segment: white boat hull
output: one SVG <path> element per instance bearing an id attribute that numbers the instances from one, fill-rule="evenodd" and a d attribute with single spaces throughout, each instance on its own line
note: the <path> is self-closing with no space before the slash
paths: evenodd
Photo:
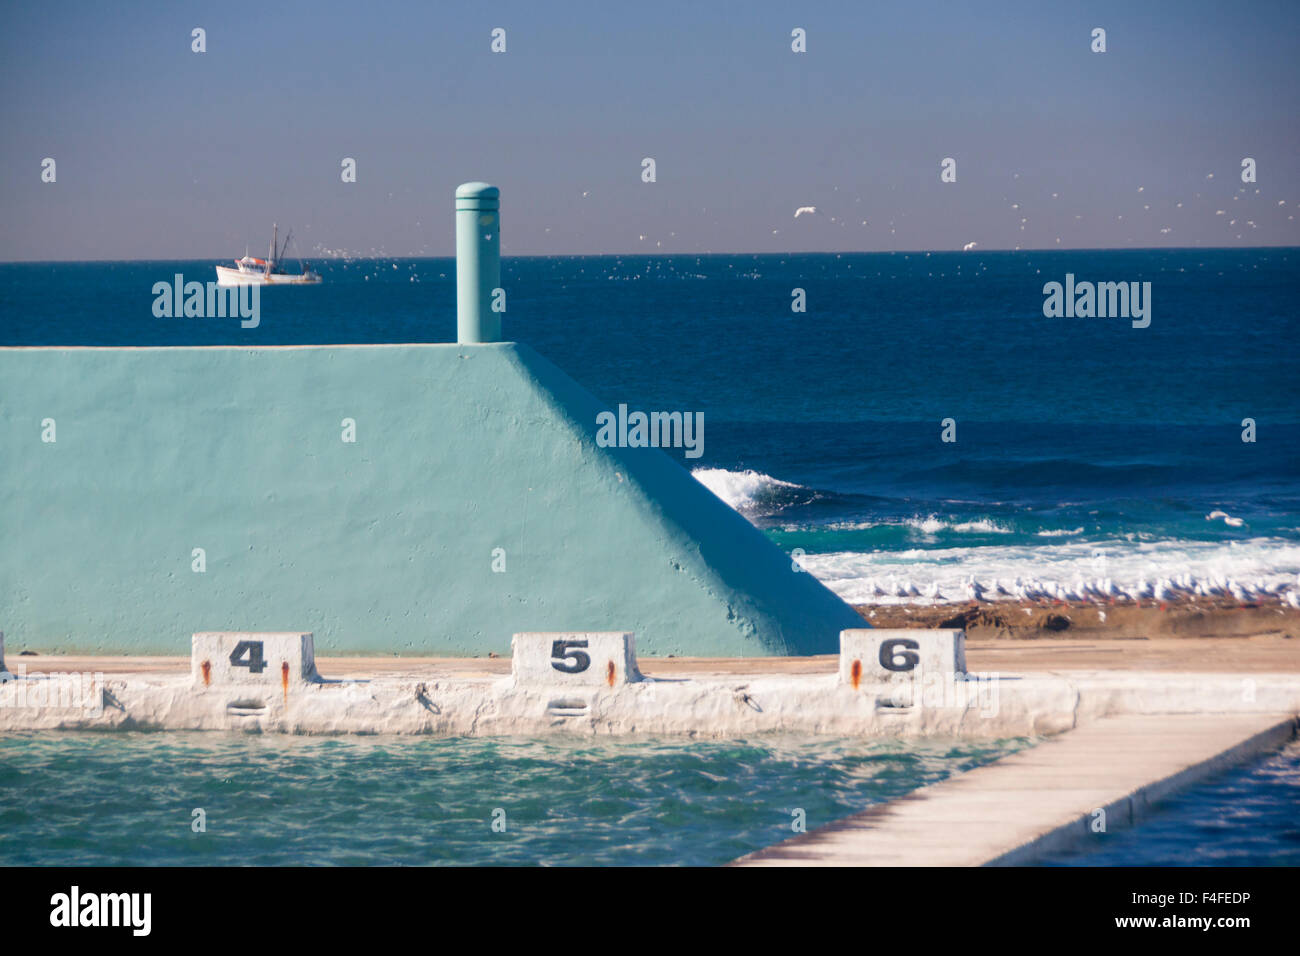
<path id="1" fill-rule="evenodd" d="M 321 277 L 313 273 L 299 274 L 289 274 L 279 273 L 267 274 L 263 272 L 245 271 L 236 268 L 216 266 L 218 286 L 267 285 L 293 285 L 316 284 L 321 282 Z"/>

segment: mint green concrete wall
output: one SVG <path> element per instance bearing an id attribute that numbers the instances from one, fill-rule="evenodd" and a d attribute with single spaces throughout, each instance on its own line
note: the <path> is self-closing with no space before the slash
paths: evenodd
<path id="1" fill-rule="evenodd" d="M 595 445 L 595 414 L 607 407 L 530 348 L 510 343 L 478 346 L 438 345 L 246 348 L 0 349 L 0 625 L 12 650 L 188 654 L 190 633 L 201 630 L 312 630 L 318 653 L 468 654 L 507 653 L 514 630 L 634 630 L 642 655 L 745 655 L 835 653 L 840 628 L 864 625 L 861 618 L 690 476 L 681 462 L 656 449 L 605 449 Z M 57 443 L 41 442 L 41 421 L 56 421 Z M 206 549 L 206 573 L 190 569 L 194 548 Z M 344 418 L 356 419 L 356 443 L 341 441 Z M 505 549 L 506 573 L 492 572 L 493 548 Z"/>

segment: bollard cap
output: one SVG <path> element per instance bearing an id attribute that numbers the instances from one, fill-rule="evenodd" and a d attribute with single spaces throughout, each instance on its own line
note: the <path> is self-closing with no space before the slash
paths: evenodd
<path id="1" fill-rule="evenodd" d="M 500 193 L 499 188 L 483 182 L 471 182 L 460 185 L 456 190 L 455 197 L 457 210 L 494 210 L 499 208 L 499 197 Z"/>

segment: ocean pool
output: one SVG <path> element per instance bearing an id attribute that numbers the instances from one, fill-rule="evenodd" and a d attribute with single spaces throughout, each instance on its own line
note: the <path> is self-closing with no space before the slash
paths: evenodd
<path id="1" fill-rule="evenodd" d="M 773 737 L 720 741 L 670 739 L 301 737 L 181 733 L 69 733 L 0 735 L 0 865 L 622 865 L 717 865 L 791 837 L 796 819 L 814 828 L 1031 745 L 1029 738 L 986 742 Z"/>

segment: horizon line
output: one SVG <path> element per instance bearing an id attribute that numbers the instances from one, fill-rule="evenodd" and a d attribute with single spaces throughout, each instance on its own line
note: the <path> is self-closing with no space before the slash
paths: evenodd
<path id="1" fill-rule="evenodd" d="M 1201 246 L 1045 247 L 1025 248 L 1021 247 L 1007 248 L 992 247 L 978 250 L 939 249 L 861 250 L 810 250 L 770 252 L 741 251 L 733 252 L 666 252 L 536 253 L 502 254 L 501 259 L 586 258 L 638 257 L 649 258 L 746 256 L 761 257 L 812 255 L 918 255 L 949 254 L 966 256 L 990 253 L 1185 251 L 1205 252 L 1267 250 L 1300 250 L 1300 245 L 1265 244 L 1230 246 Z M 0 260 L 0 265 L 78 264 L 83 263 L 224 262 L 233 258 L 227 255 L 222 257 L 160 258 L 136 258 L 30 259 Z M 455 252 L 445 255 L 294 256 L 293 260 L 338 261 L 418 259 L 455 261 Z"/>

